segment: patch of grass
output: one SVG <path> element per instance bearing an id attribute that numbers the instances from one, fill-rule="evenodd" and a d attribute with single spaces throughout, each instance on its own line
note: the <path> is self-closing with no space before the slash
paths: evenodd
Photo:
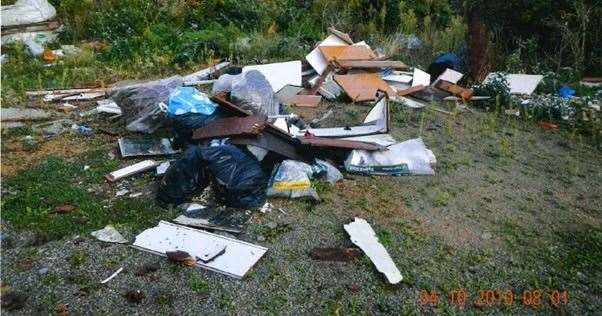
<path id="1" fill-rule="evenodd" d="M 392 244 L 393 238 L 392 234 L 389 230 L 385 229 L 381 230 L 377 233 L 378 241 L 386 247 L 390 246 Z"/>
<path id="2" fill-rule="evenodd" d="M 451 194 L 447 191 L 437 188 L 433 191 L 435 191 L 432 201 L 433 205 L 436 207 L 447 206 L 449 201 L 451 197 Z"/>
<path id="3" fill-rule="evenodd" d="M 67 281 L 71 284 L 77 285 L 79 288 L 80 293 L 86 294 L 90 294 L 100 288 L 100 284 L 96 281 L 92 280 L 91 278 L 86 276 L 82 274 L 72 274 L 74 275 L 70 275 L 67 277 Z"/>
<path id="4" fill-rule="evenodd" d="M 68 257 L 67 258 L 68 263 L 73 267 L 77 267 L 82 265 L 83 264 L 88 261 L 89 257 L 89 255 L 85 252 L 80 250 L 76 250 Z"/>
<path id="5" fill-rule="evenodd" d="M 59 283 L 57 282 L 59 281 L 58 276 L 54 273 L 51 272 L 47 273 L 41 277 L 41 283 L 45 286 L 52 287 L 50 286 L 54 286 Z"/>
<path id="6" fill-rule="evenodd" d="M 209 289 L 209 285 L 206 281 L 201 278 L 196 274 L 192 274 L 190 277 L 189 281 L 189 285 L 192 290 L 198 293 L 207 293 Z"/>
<path id="7" fill-rule="evenodd" d="M 4 183 L 18 194 L 3 197 L 2 214 L 3 219 L 8 221 L 17 229 L 25 229 L 44 234 L 50 238 L 55 239 L 77 233 L 82 233 L 101 228 L 110 223 L 131 229 L 138 229 L 152 224 L 170 212 L 160 208 L 153 200 L 125 199 L 117 200 L 110 208 L 107 202 L 107 197 L 104 192 L 88 192 L 87 188 L 97 188 L 105 183 L 104 175 L 116 169 L 118 161 L 106 159 L 106 151 L 98 150 L 81 156 L 72 161 L 60 158 L 51 157 L 34 168 L 22 171 Z M 63 204 L 69 204 L 77 206 L 72 212 L 65 214 L 50 214 L 54 207 Z M 84 173 L 83 169 L 84 165 L 89 165 L 90 169 Z"/>

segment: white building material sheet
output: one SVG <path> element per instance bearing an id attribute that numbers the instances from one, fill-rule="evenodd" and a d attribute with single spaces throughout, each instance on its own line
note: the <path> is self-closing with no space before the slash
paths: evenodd
<path id="1" fill-rule="evenodd" d="M 125 177 L 145 171 L 154 168 L 160 164 L 153 160 L 145 160 L 129 166 L 128 166 L 118 170 L 112 172 L 108 175 L 106 177 L 109 181 L 113 182 Z"/>
<path id="2" fill-rule="evenodd" d="M 325 39 L 306 56 L 306 59 L 309 63 L 320 76 L 323 73 L 327 66 L 327 62 L 318 47 L 321 46 L 346 46 L 350 45 L 335 35 L 331 34 Z"/>
<path id="3" fill-rule="evenodd" d="M 300 86 L 302 85 L 302 74 L 301 76 L 302 68 L 301 61 L 291 61 L 289 62 L 277 63 L 258 65 L 247 66 L 243 67 L 242 71 L 245 72 L 252 70 L 257 70 L 263 74 L 272 87 L 273 92 L 277 92 L 285 86 L 287 85 Z"/>
<path id="4" fill-rule="evenodd" d="M 438 81 L 442 80 L 450 82 L 456 85 L 458 81 L 461 80 L 464 75 L 463 74 L 452 69 L 447 68 L 440 76 L 439 76 L 433 84 L 435 86 Z"/>
<path id="5" fill-rule="evenodd" d="M 498 76 L 503 75 L 508 82 L 511 94 L 525 94 L 529 95 L 533 93 L 539 84 L 543 79 L 543 75 L 512 74 L 489 73 L 483 82 L 484 85 L 491 81 Z"/>
<path id="6" fill-rule="evenodd" d="M 362 142 L 375 143 L 379 145 L 385 146 L 389 146 L 394 144 L 398 142 L 389 134 L 373 134 L 375 135 L 355 136 L 356 137 L 341 138 L 344 140 L 360 141 Z"/>
<path id="7" fill-rule="evenodd" d="M 412 87 L 421 85 L 428 86 L 430 85 L 430 74 L 417 68 L 414 68 L 412 84 Z"/>
<path id="8" fill-rule="evenodd" d="M 370 259 L 374 264 L 379 272 L 383 273 L 390 284 L 396 284 L 402 281 L 403 277 L 387 251 L 381 243 L 379 242 L 375 232 L 367 221 L 361 218 L 356 217 L 354 222 L 344 225 L 345 231 L 349 234 L 351 241 L 361 249 Z"/>
<path id="9" fill-rule="evenodd" d="M 187 252 L 194 258 L 198 257 L 202 258 L 210 251 L 216 247 L 215 244 L 224 245 L 226 250 L 224 254 L 216 257 L 210 262 L 204 263 L 200 260 L 196 262 L 197 266 L 228 275 L 237 278 L 242 278 L 260 259 L 267 252 L 267 248 L 231 238 L 171 223 L 164 221 L 160 221 L 158 226 L 145 230 L 137 236 L 133 246 L 139 249 L 164 256 L 167 251 L 174 251 L 178 250 Z"/>

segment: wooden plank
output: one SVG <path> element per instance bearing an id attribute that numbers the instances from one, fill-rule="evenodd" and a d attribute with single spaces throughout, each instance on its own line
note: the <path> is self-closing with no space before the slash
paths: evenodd
<path id="1" fill-rule="evenodd" d="M 468 101 L 472 98 L 473 94 L 473 90 L 462 87 L 443 80 L 440 80 L 436 85 L 435 87 L 442 90 L 459 96 L 464 100 Z"/>
<path id="2" fill-rule="evenodd" d="M 347 69 L 358 68 L 366 69 L 383 68 L 392 68 L 396 70 L 406 70 L 410 68 L 406 65 L 400 61 L 378 60 L 348 60 L 338 59 L 334 61 L 335 65 L 339 68 Z"/>
<path id="3" fill-rule="evenodd" d="M 52 21 L 47 21 L 20 25 L 2 26 L 0 33 L 4 36 L 17 33 L 24 33 L 46 31 L 52 31 L 59 28 L 61 26 L 59 22 L 54 20 Z"/>
<path id="4" fill-rule="evenodd" d="M 303 137 L 299 139 L 302 145 L 306 145 L 312 147 L 327 147 L 331 148 L 352 149 L 361 149 L 371 151 L 376 151 L 387 150 L 387 147 L 374 143 L 358 141 L 338 139 L 334 138 L 312 137 Z"/>
<path id="5" fill-rule="evenodd" d="M 332 70 L 332 66 L 329 64 L 325 70 L 323 72 L 318 78 L 314 85 L 309 89 L 304 90 L 299 94 L 311 95 L 315 95 L 318 91 L 324 82 L 325 80 Z"/>
<path id="6" fill-rule="evenodd" d="M 319 46 L 319 48 L 327 62 L 331 62 L 335 60 L 368 60 L 376 58 L 376 56 L 372 50 L 365 46 L 361 45 L 355 46 Z"/>
<path id="7" fill-rule="evenodd" d="M 384 91 L 388 96 L 393 96 L 395 93 L 387 83 L 378 76 L 380 75 L 373 73 L 369 73 L 368 74 L 334 75 L 334 79 L 351 99 L 356 102 L 375 100 L 376 98 L 377 91 Z"/>
<path id="8" fill-rule="evenodd" d="M 418 86 L 411 87 L 403 90 L 397 91 L 397 95 L 400 96 L 404 96 L 418 92 L 423 90 L 426 89 L 426 86 L 422 85 L 418 85 Z"/>
<path id="9" fill-rule="evenodd" d="M 351 38 L 348 34 L 338 30 L 332 26 L 327 28 L 328 32 L 336 36 L 345 42 L 351 45 L 355 43 L 353 41 Z"/>
<path id="10" fill-rule="evenodd" d="M 301 107 L 310 107 L 314 108 L 319 106 L 319 104 L 321 101 L 322 97 L 318 95 L 295 95 L 293 96 L 287 100 L 287 104 L 294 106 Z"/>
<path id="11" fill-rule="evenodd" d="M 267 117 L 263 115 L 251 115 L 253 116 L 241 117 L 229 117 L 210 122 L 206 125 L 193 131 L 192 139 L 198 139 L 223 138 L 221 137 L 256 135 L 260 133 L 266 126 Z"/>

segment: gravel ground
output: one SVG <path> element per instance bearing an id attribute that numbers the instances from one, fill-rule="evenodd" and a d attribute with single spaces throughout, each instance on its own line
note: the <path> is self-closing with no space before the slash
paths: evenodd
<path id="1" fill-rule="evenodd" d="M 478 111 L 455 118 L 436 113 L 404 112 L 395 114 L 393 135 L 401 141 L 421 135 L 438 158 L 437 173 L 434 177 L 373 177 L 351 176 L 335 186 L 320 188 L 322 203 L 282 200 L 270 201 L 287 211 L 287 216 L 277 211 L 254 214 L 246 230 L 236 237 L 270 248 L 267 253 L 242 281 L 213 272 L 169 263 L 165 258 L 122 245 L 102 243 L 84 233 L 46 242 L 31 232 L 11 228 L 11 223 L 2 221 L 2 277 L 3 293 L 14 291 L 23 293 L 28 297 L 21 308 L 4 312 L 16 315 L 51 314 L 58 304 L 66 304 L 71 315 L 88 314 L 237 314 L 241 315 L 260 314 L 518 314 L 549 313 L 587 315 L 602 309 L 600 263 L 588 256 L 600 259 L 602 192 L 602 154 L 568 137 L 565 132 L 538 130 L 534 124 L 502 120 Z M 365 255 L 346 263 L 320 262 L 309 259 L 308 252 L 314 247 L 353 247 L 343 228 L 355 216 L 361 216 L 370 222 L 403 274 L 405 280 L 398 286 L 388 286 Z M 551 305 L 547 295 L 539 306 L 531 306 L 521 299 L 521 293 L 535 288 L 547 293 L 555 289 L 568 290 L 569 304 Z M 479 290 L 512 289 L 515 301 L 507 307 L 497 296 L 495 304 L 478 306 Z M 362 117 L 368 109 L 359 107 L 351 109 L 335 104 L 335 114 L 325 124 L 336 124 L 338 120 Z M 446 294 L 456 289 L 466 289 L 470 295 L 464 307 L 455 305 Z M 439 293 L 437 304 L 420 304 L 420 290 Z M 158 270 L 138 277 L 135 272 L 145 264 L 158 264 Z M 144 297 L 138 302 L 127 301 L 125 293 L 140 290 Z M 120 267 L 125 270 L 105 285 L 99 283 Z M 131 240 L 140 230 L 121 231 Z"/>

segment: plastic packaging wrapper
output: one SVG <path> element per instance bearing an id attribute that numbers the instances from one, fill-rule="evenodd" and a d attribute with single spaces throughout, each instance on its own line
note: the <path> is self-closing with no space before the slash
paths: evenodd
<path id="1" fill-rule="evenodd" d="M 333 185 L 337 182 L 343 179 L 343 174 L 334 166 L 328 162 L 324 160 L 319 159 L 315 159 L 313 166 L 314 172 L 320 175 L 328 182 Z"/>
<path id="2" fill-rule="evenodd" d="M 389 146 L 387 151 L 376 151 L 372 152 L 363 150 L 353 150 L 349 155 L 345 161 L 345 167 L 348 172 L 363 174 L 402 175 L 434 175 L 434 171 L 431 166 L 437 162 L 432 151 L 428 150 L 421 139 L 417 138 Z"/>
<path id="3" fill-rule="evenodd" d="M 210 115 L 214 113 L 217 107 L 217 105 L 208 98 L 206 94 L 199 92 L 195 87 L 178 87 L 169 94 L 168 106 L 167 110 L 168 114 L 176 116 L 184 114 L 191 113 Z"/>
<path id="4" fill-rule="evenodd" d="M 26 47 L 27 53 L 32 56 L 41 56 L 44 52 L 44 47 L 36 42 L 33 38 L 28 38 L 24 40 L 24 43 Z"/>
<path id="5" fill-rule="evenodd" d="M 256 114 L 261 113 L 268 116 L 279 114 L 279 104 L 275 96 L 269 83 L 266 79 L 263 74 L 256 70 L 252 70 L 238 75 L 231 75 L 225 74 L 219 77 L 218 81 L 213 84 L 212 93 L 223 92 L 229 92 L 231 97 L 239 106 Z"/>
<path id="6" fill-rule="evenodd" d="M 315 171 L 311 166 L 301 161 L 289 160 L 285 160 L 274 167 L 268 187 L 267 192 L 267 196 L 272 197 L 298 198 L 303 197 L 308 197 L 319 201 L 319 196 L 311 184 L 310 180 L 313 176 Z"/>
<path id="7" fill-rule="evenodd" d="M 1 26 L 13 26 L 43 22 L 51 19 L 56 16 L 56 9 L 46 0 L 19 0 L 14 3 L 15 4 L 2 6 L 2 17 Z"/>
<path id="8" fill-rule="evenodd" d="M 265 202 L 265 192 L 266 178 L 258 162 L 252 154 L 232 145 L 221 145 L 208 147 L 189 146 L 182 157 L 169 167 L 161 183 L 158 192 L 158 199 L 164 203 L 181 204 L 189 201 L 193 193 L 206 187 L 211 180 L 215 184 L 214 189 L 218 201 L 229 207 L 240 208 L 250 208 L 261 207 Z"/>
<path id="9" fill-rule="evenodd" d="M 182 86 L 183 80 L 179 75 L 167 78 L 148 82 L 120 82 L 112 86 L 107 92 L 108 96 L 116 102 L 122 110 L 123 116 L 126 122 L 126 128 L 130 131 L 149 133 L 153 132 L 163 124 L 166 118 L 165 112 L 161 109 L 160 104 L 166 104 L 171 91 L 178 87 Z"/>

